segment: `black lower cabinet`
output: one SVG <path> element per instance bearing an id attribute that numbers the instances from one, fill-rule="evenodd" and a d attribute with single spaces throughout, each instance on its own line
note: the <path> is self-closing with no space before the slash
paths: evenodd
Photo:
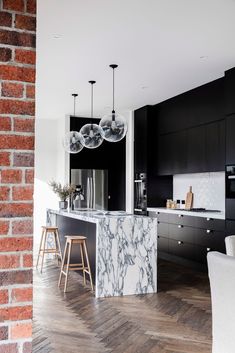
<path id="1" fill-rule="evenodd" d="M 152 212 L 148 214 L 152 217 L 157 217 L 158 221 L 158 248 L 160 256 L 168 254 L 167 260 L 171 260 L 171 255 L 173 261 L 180 260 L 179 262 L 182 263 L 182 259 L 187 260 L 191 263 L 196 263 L 204 266 L 207 262 L 207 253 L 210 251 L 217 251 L 225 253 L 225 244 L 226 228 L 235 234 L 235 221 L 227 222 L 227 227 L 225 228 L 225 220 L 181 215 L 180 214 L 156 213 Z"/>

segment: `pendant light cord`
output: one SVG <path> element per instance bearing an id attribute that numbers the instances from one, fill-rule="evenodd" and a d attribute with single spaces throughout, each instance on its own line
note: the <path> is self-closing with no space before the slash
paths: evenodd
<path id="1" fill-rule="evenodd" d="M 113 69 L 113 109 L 112 113 L 115 113 L 114 106 L 115 102 L 114 101 L 115 97 L 114 99 L 115 96 L 114 95 L 115 86 L 114 82 L 115 78 L 114 73 L 114 67 Z"/>
<path id="2" fill-rule="evenodd" d="M 91 124 L 90 122 L 91 126 L 91 130 L 93 130 L 93 85 L 97 82 L 95 81 L 89 81 L 89 82 L 91 85 Z"/>

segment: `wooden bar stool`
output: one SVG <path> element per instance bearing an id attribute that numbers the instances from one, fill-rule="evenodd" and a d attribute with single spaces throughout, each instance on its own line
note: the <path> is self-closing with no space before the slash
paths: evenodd
<path id="1" fill-rule="evenodd" d="M 58 227 L 42 226 L 42 232 L 39 250 L 37 260 L 36 268 L 38 268 L 39 260 L 40 256 L 42 257 L 41 266 L 41 272 L 42 272 L 44 260 L 44 255 L 48 253 L 54 254 L 57 256 L 58 264 L 59 266 L 59 258 L 62 262 L 62 257 L 61 248 L 58 230 Z M 47 242 L 47 238 L 49 233 L 53 234 L 54 238 L 54 248 L 48 248 L 46 244 Z"/>
<path id="2" fill-rule="evenodd" d="M 87 249 L 86 244 L 86 240 L 87 238 L 83 236 L 78 236 L 74 235 L 76 236 L 65 236 L 66 238 L 66 242 L 61 267 L 59 279 L 58 286 L 60 286 L 62 277 L 62 273 L 65 277 L 65 281 L 64 290 L 65 293 L 67 291 L 67 287 L 69 271 L 72 270 L 79 270 L 83 271 L 83 281 L 85 286 L 86 284 L 86 274 L 88 274 L 90 279 L 91 290 L 93 291 L 93 283 L 92 279 L 90 266 Z M 81 259 L 81 263 L 74 264 L 70 264 L 72 246 L 75 244 L 79 244 L 80 246 Z M 84 256 L 85 255 L 86 265 L 85 267 Z M 66 257 L 67 259 L 67 263 L 65 263 Z"/>

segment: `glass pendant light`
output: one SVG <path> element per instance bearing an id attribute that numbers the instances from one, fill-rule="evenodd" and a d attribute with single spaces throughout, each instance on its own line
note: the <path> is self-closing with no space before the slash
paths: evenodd
<path id="1" fill-rule="evenodd" d="M 66 152 L 73 154 L 79 153 L 83 148 L 85 142 L 83 137 L 80 132 L 75 131 L 71 131 L 67 133 L 66 134 L 63 141 L 64 148 Z M 74 98 L 74 115 L 75 117 L 76 99 L 78 95 L 78 94 L 72 94 L 72 95 Z"/>
<path id="2" fill-rule="evenodd" d="M 104 116 L 101 120 L 99 124 L 103 131 L 103 138 L 108 141 L 111 142 L 117 142 L 121 140 L 125 137 L 127 130 L 127 126 L 126 119 L 122 116 L 116 113 L 114 107 L 114 70 L 119 66 L 115 64 L 110 65 L 110 66 L 113 70 L 113 109 L 111 114 L 107 115 Z"/>
<path id="3" fill-rule="evenodd" d="M 81 128 L 80 132 L 84 139 L 84 145 L 86 148 L 93 149 L 98 147 L 102 144 L 103 140 L 102 134 L 103 134 L 102 128 L 98 125 L 92 123 L 93 115 L 93 85 L 97 82 L 95 81 L 88 81 L 91 85 L 91 121 L 90 123 L 85 125 Z"/>

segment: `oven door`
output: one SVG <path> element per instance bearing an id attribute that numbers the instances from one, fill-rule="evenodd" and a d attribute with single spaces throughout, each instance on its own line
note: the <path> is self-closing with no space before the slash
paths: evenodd
<path id="1" fill-rule="evenodd" d="M 227 166 L 226 169 L 226 198 L 235 198 L 235 166 Z"/>

